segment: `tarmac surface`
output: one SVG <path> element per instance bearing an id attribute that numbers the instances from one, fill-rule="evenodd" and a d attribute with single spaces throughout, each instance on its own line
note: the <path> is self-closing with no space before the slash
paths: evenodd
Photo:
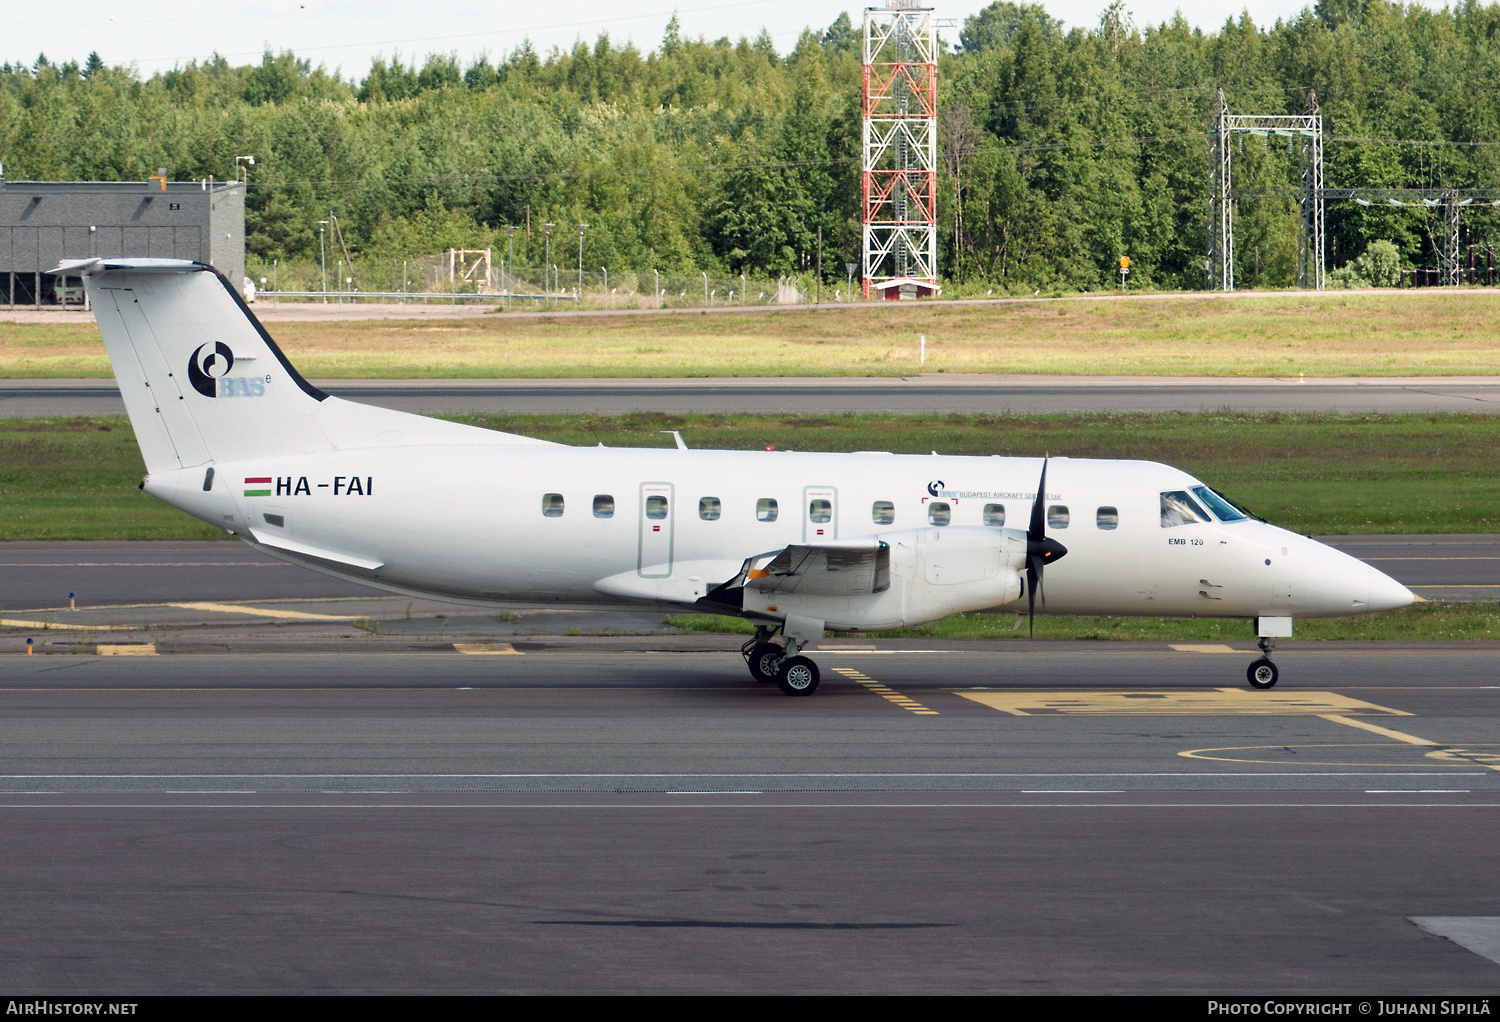
<path id="1" fill-rule="evenodd" d="M 1500 377 L 1360 377 L 1338 378 L 1105 377 L 936 374 L 916 377 L 697 378 L 528 380 L 524 379 L 314 380 L 315 385 L 342 398 L 413 412 L 447 415 L 473 412 L 622 414 L 632 411 L 778 413 L 920 413 L 1193 412 L 1478 413 L 1500 413 Z M 124 407 L 113 379 L 0 379 L 0 417 L 124 415 Z"/>
<path id="2" fill-rule="evenodd" d="M 881 993 L 1492 994 L 1500 983 L 1500 885 L 1493 868 L 1500 816 L 1500 642 L 1279 643 L 1280 685 L 1264 693 L 1243 684 L 1251 643 L 1204 644 L 832 639 L 817 644 L 824 682 L 812 698 L 790 699 L 748 677 L 734 636 L 666 634 L 660 612 L 498 614 L 375 593 L 223 543 L 4 543 L 0 554 L 0 882 L 0 986 L 25 993 L 834 992 Z M 1340 537 L 1339 543 L 1412 584 L 1496 587 L 1497 537 Z M 55 596 L 65 586 L 85 597 L 74 612 Z M 658 633 L 562 636 L 564 630 Z"/>
<path id="3" fill-rule="evenodd" d="M 0 699 L 0 983 L 28 993 L 636 992 L 1493 994 L 1500 977 L 1495 958 L 1427 930 L 1433 916 L 1487 936 L 1500 916 L 1493 857 L 1500 834 L 1500 648 L 1286 651 L 1279 689 L 1259 694 L 1235 683 L 1247 657 L 1073 642 L 946 651 L 824 650 L 825 684 L 806 700 L 751 682 L 731 644 L 619 639 L 551 640 L 501 656 L 406 653 L 6 657 Z"/>

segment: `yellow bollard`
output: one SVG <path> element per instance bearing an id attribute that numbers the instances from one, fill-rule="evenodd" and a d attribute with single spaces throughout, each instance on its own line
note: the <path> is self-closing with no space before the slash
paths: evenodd
<path id="1" fill-rule="evenodd" d="M 26 652 L 28 656 L 33 655 L 33 640 L 28 637 L 26 645 Z"/>

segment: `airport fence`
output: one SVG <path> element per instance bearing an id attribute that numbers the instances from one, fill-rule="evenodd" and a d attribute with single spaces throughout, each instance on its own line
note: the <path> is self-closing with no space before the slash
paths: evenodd
<path id="1" fill-rule="evenodd" d="M 340 260 L 330 265 L 325 278 L 320 266 L 267 264 L 250 267 L 249 276 L 259 301 L 350 303 L 371 302 L 481 304 L 530 309 L 658 309 L 783 305 L 851 300 L 847 284 L 817 286 L 814 277 L 773 277 L 705 271 L 675 272 L 600 269 L 581 273 L 562 267 L 513 267 L 479 258 L 445 254 L 416 260 L 382 262 L 357 260 L 352 268 Z"/>

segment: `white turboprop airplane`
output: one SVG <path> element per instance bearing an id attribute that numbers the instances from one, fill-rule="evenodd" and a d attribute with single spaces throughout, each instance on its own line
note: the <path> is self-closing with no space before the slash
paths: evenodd
<path id="1" fill-rule="evenodd" d="M 802 651 L 827 631 L 873 631 L 914 626 L 967 610 L 1033 613 L 1038 595 L 1051 613 L 1254 619 L 1263 654 L 1246 672 L 1250 686 L 1269 689 L 1278 679 L 1272 639 L 1290 635 L 1293 618 L 1359 615 L 1407 606 L 1415 597 L 1398 582 L 1340 551 L 1256 519 L 1183 471 L 1152 462 L 1055 459 L 687 450 L 678 435 L 678 449 L 578 448 L 346 401 L 323 393 L 301 377 L 230 284 L 209 266 L 179 259 L 92 259 L 67 262 L 51 272 L 82 276 L 146 465 L 142 490 L 278 558 L 390 592 L 496 607 L 650 605 L 741 615 L 759 628 L 743 650 L 752 674 L 794 696 L 817 688 L 819 669 Z"/>

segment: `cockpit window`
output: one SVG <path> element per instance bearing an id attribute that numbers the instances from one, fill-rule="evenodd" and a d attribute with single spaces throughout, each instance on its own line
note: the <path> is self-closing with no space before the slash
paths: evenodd
<path id="1" fill-rule="evenodd" d="M 1206 486 L 1197 486 L 1192 488 L 1192 492 L 1198 496 L 1202 502 L 1208 506 L 1221 521 L 1228 522 L 1246 519 L 1248 516 L 1233 506 L 1226 500 Z"/>
<path id="2" fill-rule="evenodd" d="M 1160 494 L 1161 520 L 1161 527 L 1168 528 L 1199 523 L 1207 523 L 1213 521 L 1207 513 L 1187 491 L 1167 491 Z"/>

